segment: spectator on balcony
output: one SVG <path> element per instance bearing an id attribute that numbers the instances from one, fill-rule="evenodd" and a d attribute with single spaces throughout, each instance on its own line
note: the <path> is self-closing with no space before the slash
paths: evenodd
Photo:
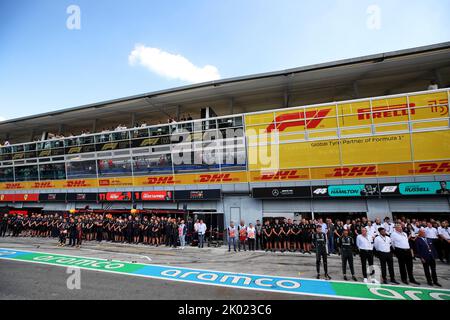
<path id="1" fill-rule="evenodd" d="M 438 89 L 438 85 L 435 80 L 431 80 L 429 86 L 428 85 L 428 90 L 436 90 Z"/>

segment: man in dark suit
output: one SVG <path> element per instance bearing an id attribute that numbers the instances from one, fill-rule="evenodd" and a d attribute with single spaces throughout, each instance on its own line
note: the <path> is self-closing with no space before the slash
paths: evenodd
<path id="1" fill-rule="evenodd" d="M 436 271 L 436 265 L 435 260 L 437 256 L 436 250 L 431 240 L 426 238 L 425 231 L 424 229 L 419 229 L 419 237 L 415 240 L 416 250 L 417 248 L 416 255 L 420 258 L 423 265 L 425 275 L 427 279 L 428 285 L 433 286 L 433 284 L 440 287 L 442 286 L 438 282 Z M 429 274 L 431 269 L 431 275 Z"/>

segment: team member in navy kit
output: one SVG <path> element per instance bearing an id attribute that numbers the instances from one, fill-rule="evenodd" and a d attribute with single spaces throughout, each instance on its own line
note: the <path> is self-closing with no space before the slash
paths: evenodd
<path id="1" fill-rule="evenodd" d="M 325 279 L 329 280 L 332 278 L 328 275 L 327 260 L 327 239 L 326 235 L 322 231 L 322 227 L 323 226 L 319 225 L 316 228 L 316 233 L 314 233 L 312 238 L 316 251 L 316 261 L 317 279 L 320 279 L 320 271 L 321 259 L 323 259 L 323 264 L 325 275 Z"/>
<path id="2" fill-rule="evenodd" d="M 357 280 L 355 276 L 353 258 L 354 240 L 353 238 L 349 236 L 348 230 L 343 230 L 343 234 L 342 236 L 338 238 L 338 244 L 340 251 L 342 262 L 343 279 L 347 281 L 346 271 L 347 263 L 348 263 L 351 274 L 354 281 L 358 281 Z"/>

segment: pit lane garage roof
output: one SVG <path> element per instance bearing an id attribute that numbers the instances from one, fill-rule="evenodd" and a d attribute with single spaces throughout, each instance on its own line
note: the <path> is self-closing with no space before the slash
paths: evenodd
<path id="1" fill-rule="evenodd" d="M 145 120 L 149 124 L 156 124 L 158 119 L 165 123 L 168 116 L 175 117 L 182 113 L 190 113 L 195 118 L 200 118 L 200 108 L 208 106 L 213 108 L 218 115 L 224 115 L 311 104 L 426 90 L 431 80 L 435 80 L 440 88 L 450 87 L 450 42 L 409 49 L 354 58 L 278 71 L 225 79 L 152 92 L 101 102 L 8 120 L 0 123 L 0 140 L 6 138 L 13 143 L 30 141 L 32 136 L 43 131 L 64 133 L 76 132 L 86 129 L 92 132 L 120 123 L 131 126 L 132 122 Z"/>

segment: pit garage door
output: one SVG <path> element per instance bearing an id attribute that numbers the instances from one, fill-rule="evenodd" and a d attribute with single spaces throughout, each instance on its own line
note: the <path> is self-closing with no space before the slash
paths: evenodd
<path id="1" fill-rule="evenodd" d="M 389 199 L 389 205 L 391 212 L 401 212 L 410 213 L 419 212 L 417 213 L 426 212 L 450 212 L 449 198 L 415 198 L 413 199 Z"/>

